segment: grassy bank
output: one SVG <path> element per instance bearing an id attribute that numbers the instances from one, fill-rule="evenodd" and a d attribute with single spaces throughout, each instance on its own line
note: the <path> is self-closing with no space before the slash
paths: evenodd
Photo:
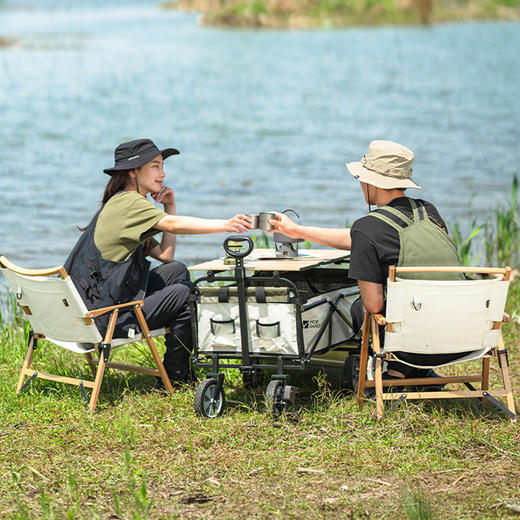
<path id="1" fill-rule="evenodd" d="M 4 47 L 8 47 L 13 46 L 16 44 L 17 40 L 12 38 L 8 38 L 2 37 L 0 35 L 0 48 Z"/>
<path id="2" fill-rule="evenodd" d="M 361 25 L 429 23 L 475 19 L 520 19 L 520 0 L 431 0 L 242 0 L 175 0 L 162 3 L 164 7 L 201 12 L 200 20 L 202 24 L 242 27 L 298 28 L 337 27 L 337 28 Z"/>
<path id="3" fill-rule="evenodd" d="M 14 390 L 25 353 L 28 328 L 20 317 L 13 322 L 0 318 L 0 516 L 13 519 L 52 518 L 84 519 L 205 518 L 209 519 L 252 518 L 316 519 L 320 518 L 461 519 L 518 518 L 520 507 L 520 426 L 510 424 L 503 412 L 477 401 L 406 403 L 382 421 L 375 420 L 373 402 L 359 410 L 353 397 L 332 386 L 324 375 L 295 381 L 303 390 L 294 409 L 277 420 L 264 413 L 263 387 L 254 393 L 245 391 L 237 373 L 229 372 L 225 384 L 227 404 L 223 417 L 213 421 L 200 419 L 193 412 L 194 386 L 183 386 L 171 397 L 155 389 L 152 377 L 107 371 L 95 416 L 85 413 L 79 389 L 39 380 L 18 396 Z M 476 241 L 484 236 L 488 246 L 485 252 L 487 263 L 519 265 L 518 179 L 514 176 L 509 200 L 494 209 L 489 219 L 464 235 L 458 230 L 458 247 L 467 264 L 474 263 Z M 520 410 L 520 277 L 510 285 L 506 310 L 514 319 L 503 327 L 510 362 L 513 391 Z M 41 342 L 33 367 L 81 378 L 91 378 L 84 360 Z M 118 351 L 119 361 L 151 364 L 145 348 L 138 346 Z M 492 363 L 491 385 L 500 381 L 499 369 Z M 445 375 L 459 374 L 461 366 L 443 369 Z"/>
<path id="4" fill-rule="evenodd" d="M 381 422 L 375 421 L 373 402 L 359 411 L 353 398 L 330 387 L 324 377 L 305 382 L 296 410 L 277 420 L 265 414 L 261 390 L 255 394 L 244 391 L 236 375 L 228 377 L 226 387 L 228 405 L 222 418 L 213 421 L 199 419 L 192 410 L 194 387 L 182 387 L 171 398 L 155 390 L 151 378 L 137 375 L 122 375 L 108 371 L 95 416 L 85 413 L 78 389 L 38 380 L 18 397 L 14 392 L 18 372 L 24 356 L 26 331 L 18 324 L 3 324 L 0 329 L 0 475 L 0 513 L 3 518 L 307 518 L 384 518 L 393 519 L 460 518 L 519 518 L 512 508 L 520 503 L 520 430 L 495 408 L 475 402 L 406 404 Z M 88 378 L 87 366 L 79 356 L 73 366 L 64 352 L 42 344 L 37 355 L 50 369 Z M 520 324 L 513 322 L 503 327 L 512 365 L 512 381 L 518 408 L 520 391 Z M 511 285 L 507 311 L 520 315 L 520 279 Z M 124 350 L 124 360 L 143 359 L 143 351 L 137 348 Z M 498 381 L 499 373 L 494 366 L 491 380 Z"/>

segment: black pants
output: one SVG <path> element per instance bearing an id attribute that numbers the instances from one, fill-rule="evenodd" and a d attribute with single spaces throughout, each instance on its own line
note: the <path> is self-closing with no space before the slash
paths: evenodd
<path id="1" fill-rule="evenodd" d="M 186 266 L 180 262 L 172 261 L 150 270 L 147 289 L 142 310 L 150 330 L 167 327 L 172 331 L 166 335 L 166 350 L 163 361 L 166 370 L 170 379 L 174 381 L 185 381 L 189 379 L 189 358 L 192 348 L 192 342 L 191 321 L 188 300 L 191 284 Z M 123 312 L 117 321 L 116 331 L 127 330 L 130 323 L 136 323 L 134 312 Z"/>
<path id="2" fill-rule="evenodd" d="M 414 354 L 403 352 L 393 352 L 394 355 L 405 362 L 420 366 L 432 366 L 441 365 L 452 361 L 469 354 L 469 352 L 446 354 Z M 354 332 L 356 335 L 363 325 L 364 315 L 364 307 L 361 296 L 353 302 L 351 309 L 351 315 L 353 323 Z M 396 361 L 388 361 L 388 369 L 395 370 L 401 373 L 406 377 L 421 376 L 421 369 Z M 384 345 L 384 327 L 379 327 L 381 349 Z"/>

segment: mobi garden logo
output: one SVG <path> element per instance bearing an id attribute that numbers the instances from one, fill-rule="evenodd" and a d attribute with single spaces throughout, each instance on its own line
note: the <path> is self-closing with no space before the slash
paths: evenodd
<path id="1" fill-rule="evenodd" d="M 320 327 L 320 323 L 319 320 L 303 320 L 303 329 L 311 329 L 318 328 Z"/>

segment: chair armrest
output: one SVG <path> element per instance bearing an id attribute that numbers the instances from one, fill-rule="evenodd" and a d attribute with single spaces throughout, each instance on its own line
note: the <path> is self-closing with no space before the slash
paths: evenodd
<path id="1" fill-rule="evenodd" d="M 119 309 L 132 306 L 135 307 L 137 306 L 142 308 L 143 304 L 143 300 L 137 300 L 135 301 L 129 302 L 112 306 L 88 311 L 85 317 L 88 318 L 94 318 L 102 315 L 112 311 L 116 309 Z"/>
<path id="2" fill-rule="evenodd" d="M 373 316 L 375 320 L 378 325 L 383 326 L 387 324 L 387 321 L 385 317 L 381 314 L 374 314 L 371 316 Z"/>

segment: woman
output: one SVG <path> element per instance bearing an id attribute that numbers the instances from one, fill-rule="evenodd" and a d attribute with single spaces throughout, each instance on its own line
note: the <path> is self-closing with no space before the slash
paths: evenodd
<path id="1" fill-rule="evenodd" d="M 140 139 L 120 144 L 115 150 L 115 165 L 103 171 L 111 176 L 105 190 L 101 207 L 85 230 L 64 265 L 89 310 L 140 299 L 144 300 L 143 312 L 151 330 L 167 326 L 172 330 L 166 337 L 165 368 L 172 382 L 183 382 L 189 380 L 189 351 L 191 347 L 191 330 L 188 300 L 190 282 L 188 272 L 183 264 L 173 261 L 177 234 L 217 233 L 221 232 L 240 233 L 251 229 L 249 216 L 237 215 L 228 220 L 206 219 L 176 215 L 174 191 L 163 184 L 165 176 L 163 160 L 180 152 L 172 147 L 160 151 L 150 139 Z M 139 327 L 132 311 L 123 311 L 117 319 L 115 337 L 131 337 Z M 108 314 L 95 319 L 102 335 L 107 328 Z M 161 266 L 151 270 L 147 255 L 162 262 Z M 148 193 L 164 207 L 164 212 L 146 198 Z M 151 237 L 163 231 L 161 242 L 157 242 Z"/>

